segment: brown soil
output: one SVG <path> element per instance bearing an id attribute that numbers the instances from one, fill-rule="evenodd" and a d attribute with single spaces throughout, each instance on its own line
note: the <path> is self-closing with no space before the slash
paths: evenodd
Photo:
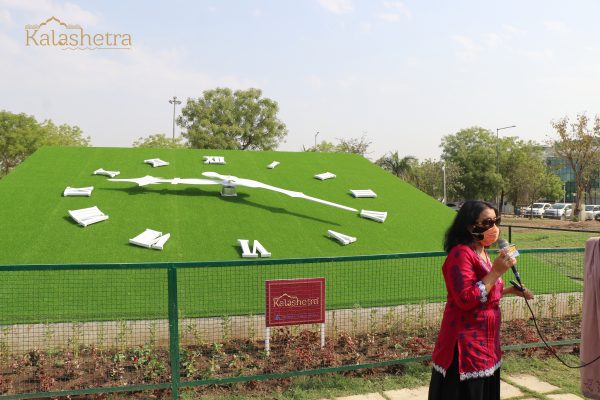
<path id="1" fill-rule="evenodd" d="M 576 222 L 568 220 L 564 221 L 560 220 L 544 218 L 542 219 L 538 218 L 518 217 L 503 215 L 502 218 L 502 225 L 511 225 L 526 226 L 550 228 L 581 230 L 600 231 L 600 221 L 590 220 L 592 221 L 584 221 Z"/>
<path id="2" fill-rule="evenodd" d="M 437 328 L 423 328 L 410 331 L 398 330 L 398 326 L 389 326 L 382 331 L 357 335 L 341 331 L 331 337 L 324 348 L 319 347 L 319 332 L 306 330 L 295 333 L 289 329 L 278 329 L 273 333 L 271 355 L 267 356 L 262 342 L 236 339 L 223 343 L 199 344 L 182 349 L 180 369 L 182 381 L 275 373 L 384 361 L 431 354 L 437 334 Z M 0 394 L 9 394 L 69 390 L 82 388 L 164 383 L 170 380 L 169 354 L 165 349 L 155 348 L 149 344 L 141 347 L 120 350 L 85 347 L 76 352 L 65 350 L 32 351 L 18 355 L 4 355 L 0 360 Z M 290 384 L 291 378 L 222 385 L 201 386 L 192 389 L 198 396 L 210 394 L 251 394 L 267 398 L 269 394 L 284 391 Z M 581 321 L 579 317 L 547 318 L 539 323 L 547 340 L 559 340 L 578 336 Z M 514 320 L 504 323 L 501 335 L 503 344 L 540 342 L 531 320 Z M 149 398 L 168 398 L 167 390 L 157 390 L 152 392 L 64 397 L 69 399 L 84 398 L 102 399 Z M 402 374 L 404 369 L 401 364 L 384 368 L 343 372 L 350 375 L 369 377 L 387 374 Z M 528 354 L 547 354 L 545 349 L 531 348 L 522 351 Z M 578 353 L 578 346 L 567 346 L 561 350 Z"/>

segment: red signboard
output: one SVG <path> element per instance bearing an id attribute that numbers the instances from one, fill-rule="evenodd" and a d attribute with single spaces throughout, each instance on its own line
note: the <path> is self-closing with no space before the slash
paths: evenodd
<path id="1" fill-rule="evenodd" d="M 311 278 L 307 279 L 273 280 L 265 281 L 266 301 L 266 327 L 301 324 L 325 323 L 325 278 Z"/>

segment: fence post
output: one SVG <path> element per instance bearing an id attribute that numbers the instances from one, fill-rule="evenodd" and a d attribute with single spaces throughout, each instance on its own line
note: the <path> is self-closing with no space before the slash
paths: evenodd
<path id="1" fill-rule="evenodd" d="M 174 265 L 168 268 L 168 310 L 170 346 L 169 346 L 171 369 L 171 385 L 172 399 L 177 400 L 179 399 L 180 370 L 180 354 L 179 343 L 178 320 L 178 302 L 177 279 L 177 269 Z"/>

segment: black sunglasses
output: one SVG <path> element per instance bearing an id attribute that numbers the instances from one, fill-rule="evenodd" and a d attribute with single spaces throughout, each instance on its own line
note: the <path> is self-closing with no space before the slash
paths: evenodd
<path id="1" fill-rule="evenodd" d="M 501 224 L 501 217 L 496 217 L 498 218 L 488 218 L 478 223 L 476 223 L 476 226 L 488 228 L 488 229 L 492 227 L 494 224 L 498 226 Z"/>

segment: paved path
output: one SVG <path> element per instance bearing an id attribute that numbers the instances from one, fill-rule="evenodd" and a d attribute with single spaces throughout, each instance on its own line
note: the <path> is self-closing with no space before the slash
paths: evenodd
<path id="1" fill-rule="evenodd" d="M 563 400 L 578 400 L 583 398 L 577 395 L 571 393 L 567 393 L 560 388 L 540 380 L 535 376 L 523 374 L 524 375 L 503 375 L 501 383 L 501 400 L 527 400 L 540 399 Z M 418 388 L 383 391 L 385 392 L 338 397 L 330 399 L 321 399 L 325 400 L 427 400 L 428 394 L 428 386 L 416 387 Z"/>

